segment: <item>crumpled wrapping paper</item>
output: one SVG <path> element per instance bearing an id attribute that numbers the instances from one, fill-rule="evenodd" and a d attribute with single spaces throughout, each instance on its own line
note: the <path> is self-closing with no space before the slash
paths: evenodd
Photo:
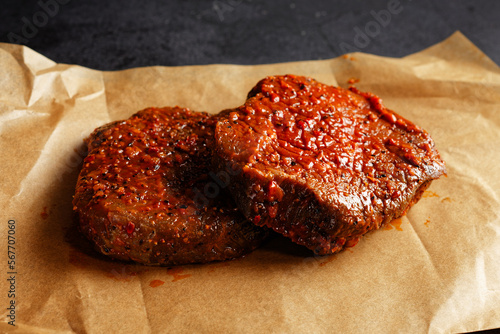
<path id="1" fill-rule="evenodd" d="M 0 176 L 1 286 L 0 332 L 33 333 L 194 333 L 333 333 L 453 333 L 500 327 L 500 69 L 458 31 L 445 41 L 418 53 L 399 59 L 356 53 L 327 60 L 252 66 L 224 65 L 140 68 L 114 72 L 102 72 L 72 65 L 58 64 L 24 46 L 0 44 Z M 370 91 L 382 97 L 387 106 L 426 129 L 432 136 L 447 165 L 448 176 L 434 182 L 421 200 L 406 216 L 363 238 L 356 247 L 330 257 L 315 257 L 309 251 L 282 238 L 272 239 L 250 255 L 234 261 L 167 268 L 149 267 L 113 261 L 96 254 L 75 229 L 71 201 L 81 161 L 85 153 L 82 141 L 94 128 L 110 121 L 127 118 L 140 109 L 151 106 L 180 106 L 213 113 L 243 104 L 248 91 L 264 76 L 287 73 L 310 76 L 322 82 L 347 87 L 351 80 L 360 90 Z M 15 227 L 15 298 L 9 298 L 8 238 L 9 220 Z M 8 324 L 9 304 L 14 299 L 16 328 Z"/>

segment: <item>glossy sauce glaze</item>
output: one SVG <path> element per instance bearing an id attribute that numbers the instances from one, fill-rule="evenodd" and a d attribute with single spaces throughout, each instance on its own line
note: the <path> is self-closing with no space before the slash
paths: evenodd
<path id="1" fill-rule="evenodd" d="M 329 254 L 356 243 L 360 236 L 403 214 L 418 198 L 431 181 L 445 173 L 444 163 L 440 158 L 432 140 L 427 132 L 384 106 L 380 98 L 370 93 L 364 93 L 352 88 L 348 90 L 322 84 L 310 78 L 289 75 L 265 78 L 252 89 L 245 104 L 229 112 L 227 117 L 218 122 L 216 133 L 219 164 L 230 161 L 244 172 L 234 177 L 231 189 L 242 212 L 257 225 L 268 226 L 321 254 Z"/>
<path id="2" fill-rule="evenodd" d="M 165 265 L 223 260 L 240 256 L 256 247 L 266 234 L 246 220 L 222 191 L 216 196 L 205 196 L 204 192 L 209 176 L 216 119 L 208 114 L 177 108 L 149 108 L 138 113 L 126 120 L 112 123 L 95 130 L 88 140 L 89 153 L 85 160 L 78 180 L 74 201 L 74 209 L 79 215 L 81 229 L 94 243 L 101 252 L 115 258 L 149 264 Z"/>

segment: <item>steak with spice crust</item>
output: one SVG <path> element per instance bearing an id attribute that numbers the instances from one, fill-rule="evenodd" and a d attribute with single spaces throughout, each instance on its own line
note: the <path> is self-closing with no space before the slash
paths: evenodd
<path id="1" fill-rule="evenodd" d="M 213 186 L 208 167 L 211 163 L 216 117 L 176 107 L 172 108 L 148 108 L 134 115 L 129 119 L 108 124 L 95 130 L 87 140 L 89 154 L 85 159 L 78 181 L 73 202 L 74 210 L 78 213 L 81 231 L 92 241 L 100 252 L 113 258 L 153 265 L 168 265 L 206 262 L 236 258 L 256 248 L 266 235 L 265 231 L 245 219 L 237 210 L 230 197 Z"/>
<path id="2" fill-rule="evenodd" d="M 228 164 L 240 173 L 231 173 L 230 189 L 242 213 L 257 225 L 266 226 L 321 255 L 331 254 L 356 244 L 361 236 L 404 214 L 419 198 L 432 181 L 445 173 L 445 166 L 429 134 L 421 128 L 384 106 L 378 97 L 370 93 L 363 93 L 353 88 L 349 90 L 322 84 L 310 78 L 288 75 L 264 78 L 252 89 L 245 104 L 226 113 L 217 123 L 215 164 L 219 170 L 224 170 Z"/>

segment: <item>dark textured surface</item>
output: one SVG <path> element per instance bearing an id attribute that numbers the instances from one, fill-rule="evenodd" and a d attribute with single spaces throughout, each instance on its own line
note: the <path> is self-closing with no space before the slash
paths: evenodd
<path id="1" fill-rule="evenodd" d="M 41 21 L 35 32 L 26 30 L 27 23 L 33 24 L 33 18 L 44 19 L 44 11 L 40 3 L 54 3 L 55 0 L 2 0 L 0 6 L 0 42 L 18 41 L 58 62 L 73 63 L 101 70 L 113 70 L 152 65 L 183 65 L 220 63 L 255 64 L 332 58 L 342 54 L 341 42 L 355 47 L 356 29 L 363 29 L 374 19 L 370 12 L 386 9 L 391 0 L 356 1 L 352 0 L 326 1 L 198 0 L 194 1 L 152 0 L 141 1 L 137 0 L 59 0 L 57 14 L 45 16 L 48 22 Z M 358 50 L 385 56 L 398 57 L 413 53 L 443 40 L 458 29 L 463 33 L 495 62 L 500 65 L 500 0 L 441 0 L 400 0 L 402 11 L 392 16 L 389 24 Z"/>
<path id="2" fill-rule="evenodd" d="M 0 41 L 24 44 L 58 62 L 73 63 L 101 70 L 113 70 L 152 65 L 183 65 L 219 63 L 256 64 L 332 58 L 348 51 L 358 50 L 379 55 L 398 57 L 408 55 L 441 41 L 458 29 L 498 64 L 500 63 L 500 1 L 491 0 L 469 1 L 393 0 L 359 1 L 268 1 L 246 0 L 147 1 L 49 0 L 3 0 L 0 12 Z M 393 13 L 380 24 L 373 14 L 393 7 Z M 367 38 L 360 37 L 359 31 L 368 32 Z"/>

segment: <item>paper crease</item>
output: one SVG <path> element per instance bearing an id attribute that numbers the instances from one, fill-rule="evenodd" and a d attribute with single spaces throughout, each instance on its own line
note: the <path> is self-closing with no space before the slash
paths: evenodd
<path id="1" fill-rule="evenodd" d="M 392 59 L 359 53 L 328 60 L 252 66 L 225 65 L 141 68 L 114 72 L 101 72 L 71 65 L 57 64 L 23 46 L 0 44 L 0 68 L 8 79 L 0 93 L 1 119 L 17 127 L 7 128 L 3 122 L 0 142 L 5 158 L 0 167 L 0 175 L 4 175 L 1 192 L 3 221 L 14 218 L 17 225 L 20 300 L 29 300 L 33 307 L 18 308 L 19 329 L 67 332 L 69 326 L 76 332 L 83 321 L 88 334 L 122 326 L 131 332 L 182 332 L 217 329 L 253 332 L 332 332 L 341 327 L 351 332 L 385 333 L 390 332 L 465 332 L 500 326 L 500 248 L 497 244 L 500 232 L 500 169 L 500 113 L 495 111 L 500 99 L 500 69 L 458 32 L 438 45 L 404 58 Z M 334 256 L 312 268 L 304 264 L 304 249 L 275 238 L 249 256 L 225 266 L 199 265 L 184 280 L 149 290 L 151 272 L 141 271 L 130 281 L 117 281 L 107 277 L 109 262 L 98 256 L 76 267 L 60 259 L 68 255 L 68 243 L 54 230 L 68 225 L 72 218 L 71 200 L 82 154 L 76 151 L 85 135 L 107 122 L 126 118 L 144 107 L 174 105 L 213 112 L 241 104 L 252 86 L 265 76 L 278 73 L 309 75 L 323 82 L 347 86 L 350 78 L 358 77 L 357 88 L 380 95 L 387 106 L 420 124 L 432 135 L 448 167 L 448 177 L 435 181 L 429 189 L 430 198 L 423 198 L 407 214 L 411 228 L 396 233 L 372 232 L 353 249 Z M 48 282 L 64 283 L 53 287 L 54 299 L 47 301 L 46 289 L 38 288 Z M 7 278 L 1 276 L 0 291 L 8 291 Z M 168 276 L 166 269 L 154 268 L 158 278 Z M 69 272 L 75 284 L 68 284 L 61 272 Z M 43 320 L 28 320 L 38 315 L 38 307 L 43 308 Z M 7 236 L 7 224 L 0 224 L 0 235 Z M 122 264 L 125 272 L 135 270 L 134 265 Z M 0 262 L 7 263 L 7 251 L 0 255 Z M 0 299 L 4 306 L 9 302 L 5 293 Z M 82 292 L 86 298 L 74 301 Z M 32 240 L 43 240 L 35 247 Z"/>

